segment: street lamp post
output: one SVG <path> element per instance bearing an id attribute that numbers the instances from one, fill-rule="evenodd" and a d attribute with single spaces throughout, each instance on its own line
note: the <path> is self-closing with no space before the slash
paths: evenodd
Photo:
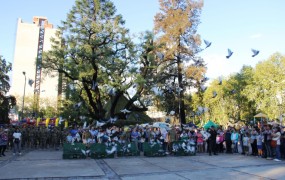
<path id="1" fill-rule="evenodd" d="M 24 116 L 23 117 L 24 103 L 25 94 L 26 82 L 26 72 L 24 71 L 22 72 L 25 77 L 24 87 L 24 91 L 22 104 L 22 108 L 21 119 L 20 120 L 22 120 L 22 119 Z"/>
<path id="2" fill-rule="evenodd" d="M 278 104 L 279 108 L 279 116 L 280 114 L 279 119 L 280 123 L 279 121 L 281 127 L 282 125 L 282 115 L 283 117 L 282 112 L 282 102 L 279 102 L 279 106 Z"/>
<path id="3" fill-rule="evenodd" d="M 279 112 L 280 118 L 279 116 L 280 123 L 280 127 L 282 124 L 282 115 L 283 117 L 282 112 L 282 108 L 283 100 L 281 95 L 279 94 L 277 94 L 276 97 L 278 102 Z"/>

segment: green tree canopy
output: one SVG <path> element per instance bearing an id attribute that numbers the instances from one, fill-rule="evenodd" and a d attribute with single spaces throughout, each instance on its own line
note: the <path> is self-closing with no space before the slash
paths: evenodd
<path id="1" fill-rule="evenodd" d="M 54 39 L 54 46 L 52 50 L 44 54 L 43 63 L 42 65 L 46 72 L 55 71 L 59 72 L 62 77 L 63 89 L 66 93 L 66 97 L 63 103 L 61 110 L 62 114 L 68 117 L 72 114 L 73 118 L 83 113 L 93 119 L 100 120 L 106 120 L 107 117 L 113 118 L 126 119 L 128 114 L 115 110 L 121 96 L 126 96 L 128 100 L 123 109 L 142 112 L 146 111 L 147 107 L 143 98 L 153 83 L 153 79 L 150 78 L 154 68 L 153 53 L 153 37 L 150 33 L 146 33 L 141 40 L 141 44 L 135 45 L 130 38 L 128 29 L 124 28 L 124 21 L 121 15 L 117 15 L 114 5 L 110 0 L 77 0 L 74 6 L 68 14 L 67 18 L 59 29 L 58 37 Z M 103 107 L 110 100 L 112 101 L 111 106 L 108 110 Z M 77 111 L 70 112 L 70 108 Z M 76 103 L 81 105 L 79 107 L 74 104 Z M 136 106 L 132 106 L 135 102 Z"/>
<path id="2" fill-rule="evenodd" d="M 14 96 L 6 96 L 6 94 L 9 90 L 10 89 L 10 85 L 9 83 L 10 79 L 8 74 L 12 69 L 12 65 L 11 63 L 7 63 L 7 62 L 0 54 L 0 123 L 7 123 L 11 122 L 9 120 L 8 114 L 11 108 L 16 105 L 16 100 Z"/>

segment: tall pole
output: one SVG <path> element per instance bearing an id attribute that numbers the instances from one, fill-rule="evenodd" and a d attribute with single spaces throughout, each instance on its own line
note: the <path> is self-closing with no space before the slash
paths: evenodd
<path id="1" fill-rule="evenodd" d="M 279 121 L 280 125 L 281 128 L 282 124 L 282 103 L 280 103 L 279 106 L 279 115 L 280 115 L 279 119 L 280 123 Z"/>
<path id="2" fill-rule="evenodd" d="M 21 119 L 20 119 L 21 121 L 24 116 L 23 114 L 24 106 L 24 101 L 25 95 L 26 81 L 26 73 L 27 72 L 23 71 L 23 75 L 25 76 L 24 89 L 23 99 L 22 104 L 22 108 Z"/>

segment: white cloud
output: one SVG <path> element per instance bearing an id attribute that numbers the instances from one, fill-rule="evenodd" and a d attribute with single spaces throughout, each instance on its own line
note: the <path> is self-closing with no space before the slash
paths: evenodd
<path id="1" fill-rule="evenodd" d="M 257 33 L 252 35 L 249 37 L 252 39 L 257 39 L 263 36 L 261 33 Z"/>

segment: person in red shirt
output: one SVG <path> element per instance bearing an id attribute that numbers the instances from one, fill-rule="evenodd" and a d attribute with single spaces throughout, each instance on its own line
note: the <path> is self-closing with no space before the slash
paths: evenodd
<path id="1" fill-rule="evenodd" d="M 203 153 L 204 152 L 203 149 L 203 142 L 204 144 L 203 136 L 200 129 L 197 129 L 197 145 L 198 151 L 199 153 Z"/>

